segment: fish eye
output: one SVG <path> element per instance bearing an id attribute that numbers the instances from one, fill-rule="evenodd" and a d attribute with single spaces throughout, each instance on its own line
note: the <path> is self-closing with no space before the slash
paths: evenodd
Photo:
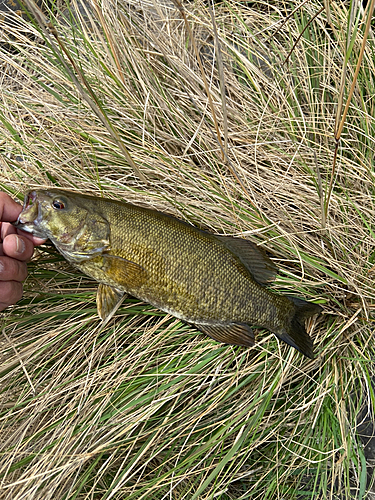
<path id="1" fill-rule="evenodd" d="M 61 200 L 55 199 L 52 203 L 53 208 L 57 210 L 61 210 L 65 208 L 65 205 Z"/>

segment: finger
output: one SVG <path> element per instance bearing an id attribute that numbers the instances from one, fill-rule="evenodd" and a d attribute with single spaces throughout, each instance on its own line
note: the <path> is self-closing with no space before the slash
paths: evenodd
<path id="1" fill-rule="evenodd" d="M 17 233 L 21 236 L 25 238 L 26 238 L 32 242 L 34 246 L 37 246 L 42 244 L 46 242 L 47 240 L 48 239 L 44 239 L 37 237 L 36 237 L 31 234 L 21 230 L 17 230 Z"/>
<path id="2" fill-rule="evenodd" d="M 10 234 L 16 234 L 17 232 L 16 228 L 11 224 L 7 222 L 0 222 L 1 229 L 0 232 L 0 236 L 1 240 L 4 240 L 5 237 Z"/>
<path id="3" fill-rule="evenodd" d="M 0 310 L 3 310 L 10 305 L 15 303 L 22 298 L 23 288 L 21 283 L 14 281 L 10 281 L 6 282 L 0 282 Z"/>
<path id="4" fill-rule="evenodd" d="M 0 258 L 0 282 L 9 281 L 16 281 L 20 282 L 26 279 L 27 273 L 27 268 L 26 263 L 18 260 L 4 256 Z"/>
<path id="5" fill-rule="evenodd" d="M 4 241 L 4 238 L 10 234 L 18 234 L 25 238 L 26 238 L 32 242 L 34 246 L 40 245 L 44 243 L 45 243 L 46 239 L 35 237 L 30 233 L 17 229 L 11 224 L 7 222 L 0 222 L 0 239 Z"/>
<path id="6" fill-rule="evenodd" d="M 22 207 L 11 198 L 10 196 L 3 192 L 0 192 L 0 221 L 13 222 L 17 220 L 18 216 L 22 210 Z"/>
<path id="7" fill-rule="evenodd" d="M 3 244 L 3 253 L 7 256 L 18 260 L 25 261 L 29 260 L 33 256 L 34 246 L 31 240 L 22 236 L 15 234 L 10 234 L 4 239 Z"/>

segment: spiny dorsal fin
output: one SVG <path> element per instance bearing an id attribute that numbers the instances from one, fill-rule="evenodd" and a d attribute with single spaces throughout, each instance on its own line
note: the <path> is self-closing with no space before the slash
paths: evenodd
<path id="1" fill-rule="evenodd" d="M 229 324 L 220 325 L 216 324 L 215 325 L 195 324 L 195 326 L 201 331 L 205 333 L 215 340 L 227 344 L 246 346 L 253 346 L 255 342 L 255 337 L 253 331 L 247 324 L 237 323 L 231 323 Z"/>
<path id="2" fill-rule="evenodd" d="M 244 239 L 227 236 L 215 235 L 216 238 L 220 240 L 223 244 L 237 256 L 259 284 L 264 285 L 274 280 L 278 271 L 276 265 L 269 259 L 264 250 L 252 242 Z"/>

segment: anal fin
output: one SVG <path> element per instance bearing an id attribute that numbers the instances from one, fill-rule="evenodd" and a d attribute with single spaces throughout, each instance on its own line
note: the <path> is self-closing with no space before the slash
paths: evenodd
<path id="1" fill-rule="evenodd" d="M 100 283 L 97 292 L 96 298 L 98 314 L 103 321 L 109 319 L 113 316 L 124 298 L 128 295 L 124 292 L 108 285 Z"/>
<path id="2" fill-rule="evenodd" d="M 247 324 L 241 323 L 232 323 L 220 325 L 220 324 L 209 325 L 205 324 L 196 324 L 195 325 L 199 330 L 208 335 L 215 340 L 227 344 L 246 346 L 253 346 L 255 342 L 255 336 L 253 331 Z"/>

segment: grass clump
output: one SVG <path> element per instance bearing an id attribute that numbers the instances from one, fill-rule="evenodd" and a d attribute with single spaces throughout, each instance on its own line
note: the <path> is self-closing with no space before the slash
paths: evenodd
<path id="1" fill-rule="evenodd" d="M 31 17 L 2 27 L 1 54 L 3 76 L 0 99 L 1 188 L 20 198 L 25 188 L 54 185 L 151 206 L 218 233 L 244 235 L 266 248 L 281 270 L 272 289 L 322 303 L 326 314 L 308 325 L 316 346 L 316 360 L 309 361 L 265 331 L 258 334 L 259 344 L 251 349 L 221 345 L 197 333 L 195 329 L 130 297 L 103 331 L 95 311 L 95 283 L 67 265 L 48 244 L 39 250 L 31 264 L 23 300 L 2 315 L 2 354 L 0 373 L 1 494 L 3 498 L 106 499 L 312 499 L 365 498 L 371 488 L 371 464 L 362 446 L 357 425 L 373 416 L 373 361 L 374 191 L 373 34 L 367 23 L 373 5 L 363 10 L 335 3 L 328 12 L 315 0 L 303 4 L 223 2 L 212 5 L 199 1 L 189 3 L 95 0 L 85 3 L 58 3 L 42 11 L 27 1 Z"/>

